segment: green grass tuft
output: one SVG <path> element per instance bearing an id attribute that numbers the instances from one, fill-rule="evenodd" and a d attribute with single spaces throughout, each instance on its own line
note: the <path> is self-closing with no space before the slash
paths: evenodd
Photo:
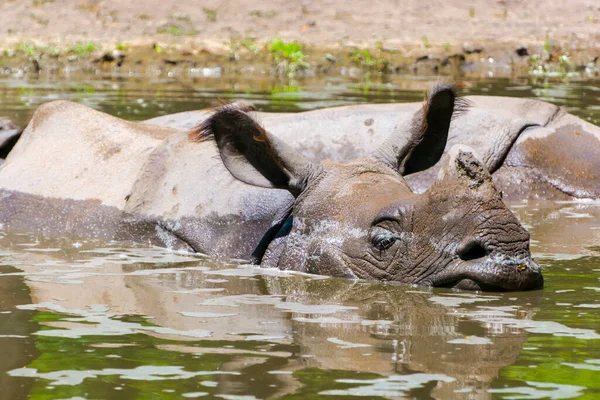
<path id="1" fill-rule="evenodd" d="M 215 9 L 203 8 L 203 10 L 207 18 L 210 22 L 216 22 L 217 18 L 217 10 Z"/>
<path id="2" fill-rule="evenodd" d="M 375 56 L 369 49 L 356 49 L 351 51 L 350 56 L 351 60 L 360 67 L 365 68 L 371 70 L 375 70 L 383 72 L 387 69 L 388 65 L 388 61 L 384 58 Z"/>
<path id="3" fill-rule="evenodd" d="M 275 67 L 289 76 L 294 76 L 298 71 L 309 68 L 310 64 L 304 61 L 303 45 L 295 41 L 289 42 L 284 42 L 278 35 L 268 47 L 268 51 L 273 61 Z"/>

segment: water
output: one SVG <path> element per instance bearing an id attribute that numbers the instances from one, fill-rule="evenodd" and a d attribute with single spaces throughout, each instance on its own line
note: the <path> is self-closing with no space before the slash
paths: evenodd
<path id="1" fill-rule="evenodd" d="M 163 76 L 151 77 L 103 75 L 92 75 L 73 76 L 67 80 L 49 76 L 26 80 L 13 78 L 0 79 L 0 116 L 10 117 L 24 126 L 38 106 L 46 102 L 59 99 L 74 101 L 129 120 L 141 120 L 172 113 L 219 105 L 219 99 L 227 101 L 240 100 L 251 102 L 261 111 L 290 112 L 349 104 L 421 101 L 426 90 L 439 80 L 438 78 L 393 76 L 352 78 L 346 77 L 308 77 L 298 81 L 275 81 L 266 76 L 254 75 L 217 78 L 171 78 Z M 563 106 L 569 111 L 595 124 L 600 124 L 600 81 L 587 80 L 550 82 L 536 79 L 516 78 L 493 79 L 489 78 L 462 80 L 458 78 L 451 81 L 458 83 L 460 93 L 467 96 L 471 94 L 537 98 Z"/>
<path id="2" fill-rule="evenodd" d="M 199 256 L 140 245 L 0 231 L 0 399 L 36 398 L 47 399 L 216 398 L 232 399 L 275 398 L 329 398 L 333 396 L 366 396 L 370 398 L 451 398 L 455 399 L 516 398 L 600 398 L 600 203 L 580 201 L 571 203 L 527 202 L 509 205 L 532 234 L 532 251 L 545 270 L 546 286 L 542 291 L 522 293 L 474 293 L 365 282 L 289 273 L 235 263 L 219 263 Z M 74 100 L 128 119 L 139 119 L 213 105 L 215 97 L 252 100 L 262 110 L 293 111 L 340 104 L 418 100 L 431 80 L 390 78 L 389 82 L 352 81 L 339 78 L 317 79 L 282 85 L 261 79 L 180 81 L 165 79 L 85 77 L 71 82 L 0 80 L 1 112 L 24 125 L 37 105 L 55 98 Z M 545 83 L 503 80 L 465 81 L 463 92 L 547 98 L 571 111 L 598 124 L 600 118 L 600 93 L 593 82 Z"/>

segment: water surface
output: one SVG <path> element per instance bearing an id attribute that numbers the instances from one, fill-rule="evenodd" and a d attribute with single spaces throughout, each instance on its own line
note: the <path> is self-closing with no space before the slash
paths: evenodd
<path id="1" fill-rule="evenodd" d="M 0 398 L 69 399 L 223 398 L 230 399 L 366 397 L 371 398 L 436 398 L 477 399 L 600 398 L 600 203 L 588 201 L 570 202 L 524 202 L 509 205 L 532 234 L 532 251 L 545 270 L 545 290 L 522 293 L 476 293 L 347 280 L 283 272 L 236 263 L 218 263 L 200 256 L 135 244 L 0 231 Z M 333 78 L 281 83 L 260 79 L 190 79 L 185 82 L 162 77 L 154 79 L 99 76 L 71 81 L 0 79 L 1 112 L 25 125 L 37 105 L 56 98 L 77 101 L 112 114 L 135 120 L 214 105 L 215 98 L 252 100 L 263 111 L 298 111 L 333 105 L 373 102 L 417 101 L 433 80 L 410 78 L 370 81 Z M 487 79 L 462 83 L 464 93 L 537 97 L 552 101 L 597 124 L 600 117 L 600 93 L 591 82 L 552 83 Z"/>
<path id="2" fill-rule="evenodd" d="M 270 76 L 252 75 L 207 78 L 155 76 L 120 76 L 99 74 L 94 76 L 86 75 L 69 77 L 65 79 L 52 75 L 19 79 L 15 77 L 0 79 L 0 116 L 10 117 L 24 126 L 39 105 L 52 100 L 68 100 L 80 103 L 126 119 L 141 120 L 173 113 L 215 106 L 221 101 L 242 100 L 253 103 L 260 111 L 290 112 L 342 105 L 368 103 L 410 102 L 421 101 L 426 90 L 441 79 L 434 77 L 402 76 L 396 75 L 351 77 L 337 76 L 306 77 L 300 80 L 273 80 Z M 595 124 L 600 124 L 600 81 L 587 80 L 555 81 L 522 78 L 502 79 L 485 78 L 464 80 L 460 78 L 444 78 L 459 85 L 459 92 L 463 95 L 487 95 L 537 98 L 563 106 L 569 111 Z"/>

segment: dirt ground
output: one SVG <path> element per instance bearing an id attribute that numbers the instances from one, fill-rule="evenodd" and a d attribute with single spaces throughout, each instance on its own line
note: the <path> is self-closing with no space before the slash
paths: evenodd
<path id="1" fill-rule="evenodd" d="M 577 58 L 576 62 L 584 65 L 600 56 L 600 2 L 596 0 L 350 0 L 266 0 L 258 1 L 236 0 L 138 0 L 134 1 L 112 0 L 0 0 L 0 48 L 8 49 L 26 41 L 64 46 L 76 43 L 96 43 L 106 49 L 126 43 L 128 48 L 143 47 L 157 42 L 212 53 L 225 53 L 231 50 L 231 42 L 253 37 L 257 43 L 267 43 L 278 35 L 285 40 L 294 40 L 306 45 L 307 51 L 328 51 L 350 46 L 365 48 L 391 49 L 408 57 L 414 58 L 475 52 L 504 61 L 519 57 L 515 52 L 520 46 L 526 46 L 529 54 L 540 52 L 549 44 Z"/>

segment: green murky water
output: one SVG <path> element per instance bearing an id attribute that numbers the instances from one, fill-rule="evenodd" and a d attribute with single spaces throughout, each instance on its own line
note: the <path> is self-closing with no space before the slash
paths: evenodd
<path id="1" fill-rule="evenodd" d="M 541 291 L 522 293 L 475 293 L 353 281 L 281 272 L 238 264 L 220 264 L 196 255 L 127 244 L 0 232 L 0 399 L 124 399 L 217 398 L 232 399 L 365 397 L 369 398 L 504 399 L 600 398 L 600 202 L 567 203 L 515 203 L 510 206 L 532 234 L 532 250 L 545 271 L 546 287 Z M 281 85 L 255 77 L 242 80 L 208 79 L 187 82 L 165 79 L 99 77 L 68 82 L 0 80 L 1 113 L 25 124 L 38 104 L 57 98 L 77 101 L 128 119 L 140 119 L 213 105 L 215 98 L 250 100 L 263 110 L 290 111 L 361 102 L 417 101 L 431 80 L 395 78 L 388 82 L 332 78 Z M 600 91 L 594 82 L 553 83 L 501 80 L 466 81 L 464 93 L 538 97 L 552 101 L 597 124 L 600 120 Z"/>
<path id="2" fill-rule="evenodd" d="M 308 77 L 298 81 L 274 81 L 270 77 L 253 75 L 216 78 L 201 78 L 137 77 L 106 75 L 91 76 L 83 75 L 64 80 L 58 80 L 53 76 L 24 80 L 13 78 L 0 80 L 0 115 L 12 118 L 23 125 L 27 123 L 37 106 L 46 102 L 59 99 L 75 101 L 120 117 L 132 120 L 140 120 L 182 111 L 193 110 L 216 105 L 219 99 L 227 101 L 242 100 L 252 102 L 260 111 L 289 112 L 351 104 L 422 101 L 424 92 L 439 78 L 390 76 L 369 78 L 331 77 Z M 505 79 L 451 80 L 460 84 L 460 92 L 464 95 L 471 94 L 537 98 L 563 106 L 569 111 L 596 124 L 600 124 L 600 81 L 589 80 L 566 82 L 550 82 L 523 78 Z"/>

